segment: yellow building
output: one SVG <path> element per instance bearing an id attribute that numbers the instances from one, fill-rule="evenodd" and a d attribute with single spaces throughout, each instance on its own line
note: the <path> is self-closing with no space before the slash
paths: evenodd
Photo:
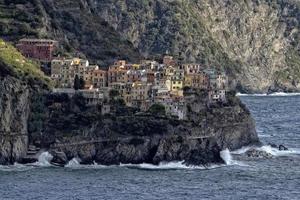
<path id="1" fill-rule="evenodd" d="M 185 75 L 184 80 L 184 86 L 190 87 L 193 88 L 204 89 L 208 89 L 209 85 L 209 80 L 208 76 L 204 73 L 202 72 L 198 72 L 200 73 L 193 74 L 189 74 Z"/>
<path id="2" fill-rule="evenodd" d="M 165 81 L 166 86 L 168 89 L 172 94 L 182 96 L 183 94 L 183 90 L 182 92 L 184 85 L 184 70 L 178 69 L 176 69 L 172 67 L 169 67 L 165 69 L 165 75 L 166 83 Z"/>
<path id="3" fill-rule="evenodd" d="M 74 81 L 76 75 L 80 78 L 84 79 L 85 77 L 85 72 L 89 64 L 88 60 L 85 60 L 77 58 L 72 58 L 74 59 L 69 59 L 53 60 L 51 63 L 51 76 L 53 80 L 55 80 L 57 88 L 58 87 L 62 87 L 69 88 L 73 87 Z"/>

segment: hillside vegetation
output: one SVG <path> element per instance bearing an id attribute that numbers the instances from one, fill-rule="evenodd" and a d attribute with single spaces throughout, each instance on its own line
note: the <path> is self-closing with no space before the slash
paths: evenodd
<path id="1" fill-rule="evenodd" d="M 14 42 L 23 37 L 28 37 L 50 38 L 59 40 L 61 45 L 60 54 L 69 54 L 85 56 L 103 66 L 111 64 L 115 59 L 122 58 L 131 61 L 138 61 L 141 57 L 152 58 L 169 51 L 173 55 L 182 57 L 187 62 L 198 62 L 217 67 L 223 67 L 231 77 L 237 80 L 238 87 L 242 90 L 249 92 L 266 92 L 270 90 L 296 91 L 300 89 L 300 47 L 299 43 L 300 35 L 300 17 L 299 2 L 295 0 L 191 0 L 96 0 L 46 0 L 0 0 L 0 37 Z"/>
<path id="2" fill-rule="evenodd" d="M 40 69 L 38 64 L 34 62 L 27 59 L 11 45 L 8 43 L 0 39 L 0 75 L 3 76 L 10 75 L 25 81 L 29 83 L 32 86 L 36 84 L 38 84 L 42 85 L 47 88 L 47 87 L 51 87 L 51 80 L 45 76 L 41 70 Z"/>

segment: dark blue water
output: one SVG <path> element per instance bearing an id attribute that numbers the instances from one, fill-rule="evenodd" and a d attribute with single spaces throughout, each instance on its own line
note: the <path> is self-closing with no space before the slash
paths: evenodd
<path id="1" fill-rule="evenodd" d="M 160 169 L 153 169 L 149 166 L 144 165 L 137 167 L 105 167 L 97 166 L 64 168 L 24 166 L 0 167 L 0 199 L 67 199 L 182 199 L 265 199 L 296 199 L 300 199 L 300 155 L 296 153 L 300 151 L 300 96 L 293 96 L 289 97 L 241 97 L 250 109 L 257 123 L 257 129 L 261 140 L 266 144 L 270 142 L 278 144 L 283 144 L 294 150 L 283 155 L 278 155 L 271 159 L 247 160 L 240 160 L 234 165 L 220 167 L 208 170 L 194 169 L 182 169 L 181 165 L 177 163 L 170 164 Z"/>

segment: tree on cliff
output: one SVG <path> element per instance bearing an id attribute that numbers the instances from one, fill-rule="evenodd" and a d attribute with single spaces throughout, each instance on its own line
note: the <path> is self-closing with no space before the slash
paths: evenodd
<path id="1" fill-rule="evenodd" d="M 76 90 L 83 89 L 81 86 L 83 86 L 80 84 L 82 84 L 80 79 L 82 79 L 77 76 L 79 75 L 75 75 L 73 88 Z"/>
<path id="2" fill-rule="evenodd" d="M 79 87 L 80 89 L 84 89 L 85 87 L 85 82 L 83 78 L 81 77 L 80 76 L 79 83 Z"/>
<path id="3" fill-rule="evenodd" d="M 166 112 L 165 107 L 164 105 L 160 104 L 155 104 L 151 106 L 148 111 L 149 112 L 152 114 L 159 115 L 165 115 Z"/>

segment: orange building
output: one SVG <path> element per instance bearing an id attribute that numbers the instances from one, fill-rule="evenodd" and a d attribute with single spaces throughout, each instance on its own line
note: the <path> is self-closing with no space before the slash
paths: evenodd
<path id="1" fill-rule="evenodd" d="M 94 70 L 92 76 L 92 81 L 93 87 L 98 88 L 108 87 L 107 86 L 107 71 L 98 69 L 96 70 Z"/>

